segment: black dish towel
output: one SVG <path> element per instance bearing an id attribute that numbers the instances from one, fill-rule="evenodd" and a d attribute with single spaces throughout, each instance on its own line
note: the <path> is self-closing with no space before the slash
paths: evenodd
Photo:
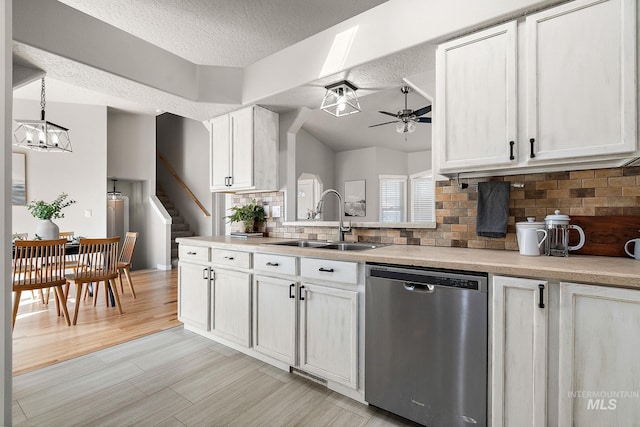
<path id="1" fill-rule="evenodd" d="M 503 181 L 479 182 L 478 185 L 477 217 L 476 230 L 478 236 L 493 238 L 502 238 L 506 237 L 509 212 L 510 182 Z"/>

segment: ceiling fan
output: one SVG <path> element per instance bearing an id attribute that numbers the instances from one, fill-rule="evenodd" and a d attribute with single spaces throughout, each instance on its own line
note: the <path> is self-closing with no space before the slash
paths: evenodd
<path id="1" fill-rule="evenodd" d="M 402 86 L 401 91 L 405 97 L 405 102 L 404 109 L 399 111 L 396 113 L 392 113 L 384 111 L 379 111 L 380 113 L 395 117 L 397 120 L 376 124 L 368 127 L 373 127 L 396 123 L 396 131 L 399 133 L 411 133 L 415 131 L 416 123 L 431 123 L 432 119 L 429 117 L 420 117 L 432 111 L 431 110 L 431 105 L 415 110 L 408 109 L 407 104 L 407 96 L 411 89 L 409 86 Z"/>

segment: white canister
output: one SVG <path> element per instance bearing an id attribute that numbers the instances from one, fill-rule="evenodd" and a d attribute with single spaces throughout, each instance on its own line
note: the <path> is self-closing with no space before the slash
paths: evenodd
<path id="1" fill-rule="evenodd" d="M 545 222 L 541 221 L 535 221 L 535 217 L 527 217 L 527 222 L 516 222 L 516 234 L 518 245 L 519 251 L 523 247 L 521 242 L 523 242 L 523 231 L 527 229 L 545 229 Z M 542 244 L 540 250 L 540 254 L 544 254 L 545 248 Z M 541 242 L 545 239 L 540 239 L 539 242 Z"/>
<path id="2" fill-rule="evenodd" d="M 519 248 L 519 254 L 527 256 L 541 256 L 541 248 L 544 241 L 547 237 L 547 231 L 544 229 L 534 229 L 528 228 L 523 230 Z"/>

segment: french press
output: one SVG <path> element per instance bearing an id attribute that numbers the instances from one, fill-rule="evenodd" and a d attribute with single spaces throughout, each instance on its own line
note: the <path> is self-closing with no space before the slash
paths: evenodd
<path id="1" fill-rule="evenodd" d="M 585 242 L 585 235 L 583 229 L 579 226 L 569 224 L 570 220 L 570 216 L 561 214 L 559 210 L 555 210 L 555 214 L 545 216 L 545 228 L 547 232 L 547 238 L 545 242 L 545 254 L 549 256 L 561 256 L 568 257 L 568 252 L 581 249 Z M 574 246 L 569 246 L 569 230 L 577 230 L 579 234 L 580 240 L 578 244 Z"/>

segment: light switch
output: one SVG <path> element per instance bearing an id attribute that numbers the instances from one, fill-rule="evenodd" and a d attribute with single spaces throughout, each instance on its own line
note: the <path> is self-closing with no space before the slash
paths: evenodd
<path id="1" fill-rule="evenodd" d="M 281 215 L 281 207 L 279 206 L 273 206 L 272 209 L 272 217 L 275 218 L 279 218 Z"/>
<path id="2" fill-rule="evenodd" d="M 87 218 L 91 218 L 92 216 L 92 210 L 90 209 L 85 209 L 84 212 L 85 217 Z"/>

